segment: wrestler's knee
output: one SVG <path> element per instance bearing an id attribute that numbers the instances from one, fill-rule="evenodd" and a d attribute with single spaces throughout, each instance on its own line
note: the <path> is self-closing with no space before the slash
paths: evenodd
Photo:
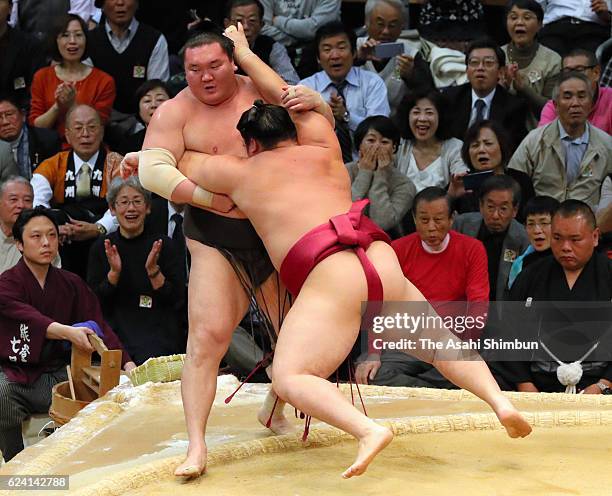
<path id="1" fill-rule="evenodd" d="M 197 326 L 196 328 L 190 327 L 187 348 L 187 354 L 191 360 L 195 360 L 197 363 L 212 359 L 220 361 L 226 352 L 231 340 L 233 329 L 229 329 L 225 326 L 209 326 Z"/>
<path id="2" fill-rule="evenodd" d="M 298 386 L 296 389 L 295 381 L 296 377 L 292 375 L 286 374 L 281 373 L 279 370 L 275 369 L 275 373 L 272 378 L 272 388 L 277 395 L 285 402 L 291 402 L 291 394 L 295 392 L 300 390 Z"/>

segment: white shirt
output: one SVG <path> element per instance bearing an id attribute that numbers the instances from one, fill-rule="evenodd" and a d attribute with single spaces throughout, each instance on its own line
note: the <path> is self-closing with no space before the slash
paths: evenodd
<path id="1" fill-rule="evenodd" d="M 475 104 L 477 100 L 482 99 L 485 103 L 485 107 L 483 113 L 483 119 L 488 119 L 490 114 L 491 104 L 495 94 L 496 88 L 494 88 L 491 93 L 490 92 L 487 96 L 480 98 L 472 88 L 472 109 L 470 119 L 470 125 L 473 123 L 476 117 L 477 110 Z"/>
<path id="2" fill-rule="evenodd" d="M 41 174 L 34 173 L 30 182 L 34 191 L 34 196 L 33 205 L 36 206 L 40 205 L 50 209 L 50 203 L 53 196 L 53 190 L 47 178 Z M 108 233 L 115 231 L 118 226 L 118 222 L 108 209 L 100 220 L 96 222 L 104 227 Z M 85 162 L 75 153 L 73 153 L 75 169 L 75 177 L 78 179 L 82 166 Z M 97 162 L 99 151 L 86 162 L 90 165 L 90 169 L 93 170 L 93 164 Z"/>
<path id="3" fill-rule="evenodd" d="M 94 0 L 70 0 L 70 8 L 69 13 L 77 15 L 83 19 L 87 24 L 90 20 L 94 20 L 97 14 L 99 20 L 99 9 L 96 8 L 94 4 Z"/>
<path id="4" fill-rule="evenodd" d="M 183 218 L 184 216 L 184 211 L 178 212 L 175 209 L 173 205 L 169 200 L 168 202 L 168 226 L 167 233 L 168 237 L 172 238 L 174 231 L 176 227 L 176 223 L 174 219 L 172 219 L 173 215 L 177 213 L 179 213 Z"/>
<path id="5" fill-rule="evenodd" d="M 99 23 L 102 11 L 94 6 L 95 0 L 70 0 L 70 8 L 69 13 L 79 15 L 86 23 L 91 20 L 97 23 Z M 12 27 L 16 26 L 19 18 L 18 7 L 19 0 L 13 0 L 13 4 L 9 22 Z"/>
<path id="6" fill-rule="evenodd" d="M 177 212 L 174 207 L 172 203 L 168 200 L 168 228 L 167 232 L 168 236 L 172 239 L 172 237 L 176 228 L 176 223 L 172 216 L 177 213 L 184 218 L 184 210 Z M 186 257 L 184 263 L 187 276 L 186 281 L 186 285 L 188 285 L 189 279 L 189 266 Z"/>
<path id="7" fill-rule="evenodd" d="M 18 4 L 19 0 L 13 0 L 12 5 L 12 9 L 9 18 L 8 24 L 12 27 L 13 27 L 17 26 L 18 20 Z"/>
<path id="8" fill-rule="evenodd" d="M 444 165 L 440 156 L 439 156 L 424 169 L 420 170 L 413 153 L 410 153 L 409 158 L 409 165 L 406 174 L 416 187 L 416 191 L 419 192 L 428 187 L 433 186 L 444 188 L 448 185 L 448 171 L 444 171 Z"/>
<path id="9" fill-rule="evenodd" d="M 147 79 L 160 79 L 165 82 L 170 78 L 169 63 L 168 46 L 165 36 L 161 34 L 151 54 L 147 67 Z M 105 29 L 109 40 L 114 49 L 119 53 L 123 53 L 128 47 L 135 36 L 140 22 L 133 18 L 126 32 L 122 38 L 118 38 L 113 32 L 108 22 L 105 22 Z"/>
<path id="10" fill-rule="evenodd" d="M 543 23 L 545 25 L 559 20 L 564 17 L 573 17 L 586 22 L 592 22 L 604 25 L 604 23 L 597 14 L 591 10 L 591 0 L 537 0 L 542 7 L 545 13 Z M 612 10 L 612 0 L 606 0 L 608 10 Z"/>

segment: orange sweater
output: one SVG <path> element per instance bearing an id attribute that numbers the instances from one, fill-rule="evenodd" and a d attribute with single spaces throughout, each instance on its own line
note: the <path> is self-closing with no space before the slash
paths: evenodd
<path id="1" fill-rule="evenodd" d="M 76 82 L 76 88 L 77 92 L 75 102 L 79 104 L 87 104 L 97 109 L 104 123 L 108 121 L 116 93 L 114 80 L 110 75 L 96 68 L 92 68 L 91 73 L 83 80 Z M 55 89 L 63 82 L 57 76 L 53 66 L 48 66 L 37 71 L 34 76 L 31 88 L 32 97 L 29 118 L 29 123 L 34 126 L 34 120 L 49 110 L 55 102 Z M 64 140 L 65 130 L 64 116 L 62 115 L 56 123 L 55 128 Z"/>

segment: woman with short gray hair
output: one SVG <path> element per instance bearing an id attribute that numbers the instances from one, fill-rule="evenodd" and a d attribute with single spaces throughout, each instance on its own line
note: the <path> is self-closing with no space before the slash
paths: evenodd
<path id="1" fill-rule="evenodd" d="M 88 271 L 88 283 L 97 295 L 102 305 L 104 316 L 120 338 L 137 365 L 152 357 L 174 354 L 184 352 L 186 330 L 180 325 L 184 320 L 182 313 L 185 291 L 185 260 L 180 256 L 174 241 L 166 236 L 157 237 L 145 229 L 145 220 L 151 209 L 151 194 L 140 183 L 137 177 L 133 176 L 126 179 L 114 178 L 106 195 L 110 210 L 117 218 L 119 225 L 118 230 L 96 241 L 90 251 Z"/>
<path id="2" fill-rule="evenodd" d="M 143 197 L 146 204 L 150 206 L 151 204 L 151 192 L 145 189 L 140 182 L 137 176 L 132 175 L 125 179 L 118 177 L 114 178 L 111 183 L 107 192 L 106 199 L 111 208 L 115 205 L 117 197 L 122 189 L 125 187 L 129 187 L 140 193 Z"/>

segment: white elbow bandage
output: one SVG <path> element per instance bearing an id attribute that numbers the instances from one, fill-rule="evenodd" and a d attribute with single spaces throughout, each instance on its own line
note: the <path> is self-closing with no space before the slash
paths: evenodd
<path id="1" fill-rule="evenodd" d="M 139 162 L 138 173 L 141 184 L 147 189 L 158 194 L 167 199 L 171 199 L 173 192 L 180 183 L 188 179 L 178 170 L 176 159 L 168 150 L 161 148 L 152 148 L 141 151 L 139 155 Z M 205 207 L 210 207 L 212 203 L 213 194 L 196 185 L 193 195 L 192 200 L 194 204 Z"/>
<path id="2" fill-rule="evenodd" d="M 170 199 L 173 191 L 181 182 L 187 179 L 177 168 L 177 163 L 175 157 L 168 150 L 161 148 L 153 148 L 144 150 L 139 153 L 139 160 L 138 173 L 141 184 L 147 189 L 160 195 L 167 199 Z"/>

